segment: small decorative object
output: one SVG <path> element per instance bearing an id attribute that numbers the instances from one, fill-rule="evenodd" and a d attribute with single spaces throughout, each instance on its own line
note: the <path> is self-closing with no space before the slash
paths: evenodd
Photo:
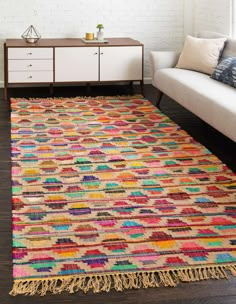
<path id="1" fill-rule="evenodd" d="M 31 43 L 36 43 L 41 37 L 41 36 L 37 30 L 35 29 L 33 25 L 30 26 L 30 27 L 26 29 L 26 31 L 22 34 L 21 38 L 22 36 L 23 40 L 24 38 L 26 42 Z"/>
<path id="2" fill-rule="evenodd" d="M 103 24 L 97 24 L 96 28 L 98 28 L 97 36 L 97 40 L 103 40 L 104 38 L 104 32 L 103 34 L 102 29 L 104 29 L 104 28 Z"/>
<path id="3" fill-rule="evenodd" d="M 88 40 L 94 40 L 94 33 L 91 32 L 87 32 L 85 35 L 85 39 Z"/>

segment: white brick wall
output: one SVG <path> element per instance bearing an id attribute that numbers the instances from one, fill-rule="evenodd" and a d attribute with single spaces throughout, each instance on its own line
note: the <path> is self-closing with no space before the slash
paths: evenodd
<path id="1" fill-rule="evenodd" d="M 185 0 L 184 3 L 184 36 L 189 35 L 194 35 L 194 28 L 195 10 L 195 1 L 197 0 Z"/>
<path id="2" fill-rule="evenodd" d="M 231 0 L 195 0 L 195 32 L 197 33 L 204 30 L 211 31 L 219 32 L 223 34 L 230 35 L 231 31 Z"/>
<path id="3" fill-rule="evenodd" d="M 19 0 L 0 0 L 0 83 L 3 78 L 3 43 L 5 38 L 19 38 L 24 31 L 30 24 L 34 25 L 44 38 L 59 37 L 83 37 L 85 32 L 92 31 L 96 32 L 96 23 L 103 23 L 105 28 L 104 31 L 106 37 L 132 37 L 139 40 L 145 44 L 145 77 L 149 76 L 149 61 L 148 59 L 149 51 L 156 49 L 162 50 L 167 49 L 169 50 L 180 49 L 183 41 L 184 24 L 184 0 Z"/>
<path id="4" fill-rule="evenodd" d="M 236 0 L 232 0 L 232 4 L 233 4 L 232 10 L 233 14 L 232 13 L 233 21 L 232 19 L 233 26 L 232 33 L 235 38 L 236 36 Z"/>

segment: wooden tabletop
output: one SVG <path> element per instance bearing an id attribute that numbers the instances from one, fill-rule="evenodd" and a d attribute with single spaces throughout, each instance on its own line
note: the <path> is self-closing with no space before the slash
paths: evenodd
<path id="1" fill-rule="evenodd" d="M 28 43 L 23 39 L 6 39 L 6 47 L 30 47 L 28 48 L 35 47 L 74 47 L 79 46 L 77 47 L 105 46 L 103 47 L 110 46 L 140 46 L 144 45 L 142 44 L 138 41 L 131 38 L 126 37 L 124 38 L 106 38 L 107 41 L 108 39 L 108 43 L 88 43 L 84 42 L 79 38 L 56 38 L 40 39 L 37 43 L 31 44 L 32 43 Z"/>

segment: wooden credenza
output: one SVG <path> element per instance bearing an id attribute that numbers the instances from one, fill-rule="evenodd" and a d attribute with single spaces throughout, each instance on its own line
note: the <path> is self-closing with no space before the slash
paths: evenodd
<path id="1" fill-rule="evenodd" d="M 40 84 L 38 83 L 48 84 L 52 87 L 55 84 L 75 83 L 80 82 L 89 83 L 129 81 L 130 82 L 139 81 L 142 88 L 143 85 L 143 60 L 144 56 L 143 51 L 144 47 L 140 42 L 130 38 L 108 38 L 108 43 L 97 44 L 85 43 L 80 39 L 41 39 L 35 44 L 26 43 L 23 39 L 7 39 L 4 45 L 4 66 L 5 72 L 4 99 L 7 100 L 8 96 L 8 89 L 11 85 L 16 84 L 22 85 L 27 84 Z"/>

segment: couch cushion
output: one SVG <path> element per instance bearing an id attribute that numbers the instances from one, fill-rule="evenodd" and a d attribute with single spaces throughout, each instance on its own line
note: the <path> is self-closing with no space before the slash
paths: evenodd
<path id="1" fill-rule="evenodd" d="M 211 78 L 212 78 L 219 81 L 229 85 L 236 88 L 236 57 L 229 57 L 227 58 L 222 60 L 218 66 L 216 68 L 211 76 Z"/>
<path id="2" fill-rule="evenodd" d="M 223 50 L 226 38 L 207 39 L 198 38 L 190 36 L 187 36 L 184 45 L 184 47 L 176 67 L 179 68 L 197 71 L 211 75 L 218 63 L 221 52 Z"/>
<path id="3" fill-rule="evenodd" d="M 236 39 L 228 39 L 226 42 L 226 44 L 224 50 L 222 54 L 222 58 L 232 57 L 236 57 Z"/>
<path id="4" fill-rule="evenodd" d="M 193 71 L 180 69 L 170 68 L 170 69 L 157 70 L 154 76 L 153 83 L 156 87 L 189 110 L 218 130 L 236 142 L 236 90 L 231 87 L 212 79 L 207 75 Z"/>

